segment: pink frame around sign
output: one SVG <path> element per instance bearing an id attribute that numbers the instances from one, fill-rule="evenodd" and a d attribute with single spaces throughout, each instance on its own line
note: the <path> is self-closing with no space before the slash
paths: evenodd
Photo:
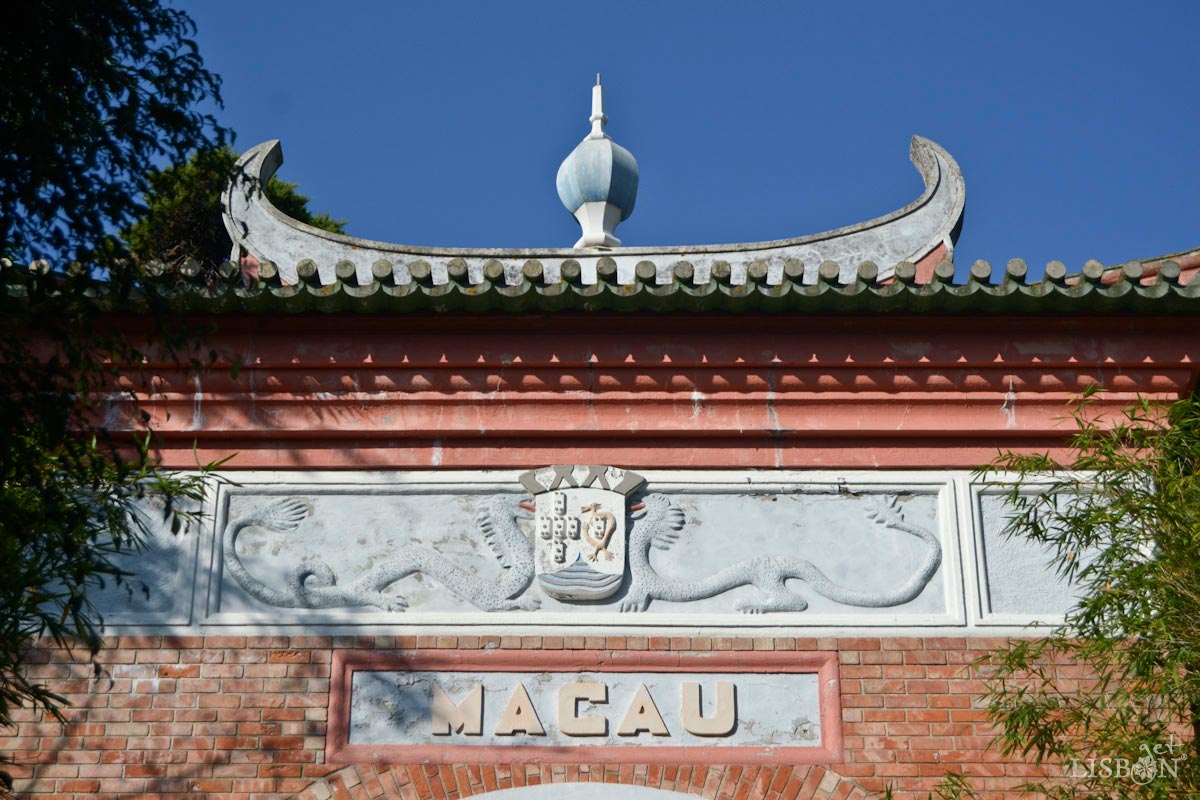
<path id="1" fill-rule="evenodd" d="M 563 651 L 483 650 L 419 650 L 399 652 L 335 650 L 332 656 L 326 764 L 469 763 L 647 763 L 838 764 L 844 761 L 837 654 L 831 651 L 802 652 L 738 651 L 676 653 L 585 650 Z M 679 672 L 810 673 L 818 675 L 821 741 L 820 747 L 778 746 L 653 747 L 501 745 L 358 745 L 349 743 L 350 693 L 354 672 L 400 670 L 506 672 Z"/>

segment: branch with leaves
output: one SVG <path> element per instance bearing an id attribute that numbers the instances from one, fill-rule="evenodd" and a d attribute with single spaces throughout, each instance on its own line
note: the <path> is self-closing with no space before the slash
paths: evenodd
<path id="1" fill-rule="evenodd" d="M 23 661 L 36 640 L 46 637 L 62 645 L 80 642 L 93 656 L 99 648 L 102 620 L 88 597 L 101 582 L 124 579 L 115 558 L 138 550 L 150 523 L 141 505 L 148 495 L 158 496 L 166 519 L 183 525 L 203 492 L 204 471 L 183 476 L 158 470 L 153 433 L 144 423 L 136 434 L 112 430 L 105 417 L 106 404 L 118 391 L 120 365 L 132 367 L 133 390 L 150 390 L 137 373 L 149 345 L 192 367 L 199 330 L 178 316 L 159 292 L 145 292 L 150 277 L 112 238 L 143 216 L 151 166 L 223 146 L 229 135 L 206 109 L 220 106 L 219 79 L 204 67 L 192 38 L 194 25 L 186 13 L 153 0 L 29 0 L 7 9 L 0 30 L 0 263 L 0 427 L 6 433 L 0 463 L 0 724 L 9 725 L 16 707 L 30 706 L 57 717 L 64 699 L 26 674 Z M 147 326 L 131 337 L 113 324 L 103 302 L 140 295 Z"/>
<path id="2" fill-rule="evenodd" d="M 1064 465 L 1042 455 L 1005 454 L 994 466 L 1017 476 L 1007 495 L 1012 512 L 1005 531 L 1046 547 L 1059 578 L 1074 585 L 1079 598 L 1062 623 L 1038 639 L 1014 641 L 983 664 L 989 675 L 988 710 L 998 732 L 996 743 L 1003 755 L 1020 755 L 1048 768 L 1051 777 L 1027 784 L 1025 790 L 1050 798 L 1120 797 L 1135 800 L 1200 797 L 1200 403 L 1189 398 L 1167 406 L 1144 399 L 1116 419 L 1098 419 L 1088 411 L 1095 391 L 1087 393 L 1074 408 L 1073 462 Z"/>

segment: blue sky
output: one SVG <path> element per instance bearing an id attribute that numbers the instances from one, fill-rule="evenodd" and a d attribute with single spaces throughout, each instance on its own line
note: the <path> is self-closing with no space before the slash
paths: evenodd
<path id="1" fill-rule="evenodd" d="M 346 219 L 353 235 L 415 245 L 502 247 L 571 246 L 579 228 L 558 201 L 553 182 L 557 166 L 586 132 L 594 73 L 603 72 L 610 134 L 638 158 L 641 176 L 636 212 L 618 230 L 625 245 L 680 245 L 785 238 L 848 225 L 904 206 L 921 192 L 921 181 L 906 157 L 912 133 L 938 141 L 959 161 L 967 181 L 967 218 L 955 258 L 961 270 L 980 257 L 994 263 L 1023 257 L 1037 270 L 1054 258 L 1076 268 L 1092 257 L 1111 264 L 1200 246 L 1200 2 L 1148 3 L 876 3 L 590 2 L 439 3 L 192 0 L 178 3 L 196 19 L 202 56 L 224 80 L 222 120 L 236 131 L 241 150 L 272 137 L 282 139 L 286 162 L 279 174 L 313 198 L 312 207 Z"/>

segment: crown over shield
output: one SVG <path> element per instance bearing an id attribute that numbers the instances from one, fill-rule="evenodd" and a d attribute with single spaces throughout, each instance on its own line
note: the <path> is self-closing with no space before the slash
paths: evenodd
<path id="1" fill-rule="evenodd" d="M 590 465 L 560 465 L 524 473 L 519 480 L 534 496 L 536 510 L 534 532 L 537 584 L 545 594 L 562 601 L 573 602 L 605 599 L 620 589 L 626 569 L 626 538 L 627 498 L 645 482 L 641 475 L 614 467 Z"/>

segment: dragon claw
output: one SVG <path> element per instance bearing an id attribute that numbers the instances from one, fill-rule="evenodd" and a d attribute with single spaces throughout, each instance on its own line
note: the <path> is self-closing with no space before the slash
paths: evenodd
<path id="1" fill-rule="evenodd" d="M 541 604 L 540 598 L 533 596 L 527 597 L 519 597 L 515 599 L 507 600 L 495 610 L 513 610 L 532 611 L 538 609 Z"/>
<path id="2" fill-rule="evenodd" d="M 772 609 L 763 605 L 749 602 L 737 602 L 734 607 L 739 612 L 750 615 L 757 615 L 766 613 Z"/>
<path id="3" fill-rule="evenodd" d="M 308 508 L 301 502 L 293 498 L 287 498 L 263 510 L 262 524 L 268 528 L 282 532 L 289 532 L 298 528 L 308 514 Z"/>
<path id="4" fill-rule="evenodd" d="M 746 600 L 736 601 L 734 606 L 737 611 L 746 614 L 761 614 L 788 611 L 799 612 L 807 609 L 808 603 L 799 597 L 793 598 L 772 598 L 764 602 L 757 602 Z"/>
<path id="5" fill-rule="evenodd" d="M 395 596 L 381 595 L 377 603 L 379 607 L 388 612 L 402 612 L 407 610 L 409 605 L 403 597 Z"/>
<path id="6" fill-rule="evenodd" d="M 646 610 L 651 602 L 648 596 L 627 598 L 620 604 L 619 609 L 622 612 L 640 612 Z"/>

